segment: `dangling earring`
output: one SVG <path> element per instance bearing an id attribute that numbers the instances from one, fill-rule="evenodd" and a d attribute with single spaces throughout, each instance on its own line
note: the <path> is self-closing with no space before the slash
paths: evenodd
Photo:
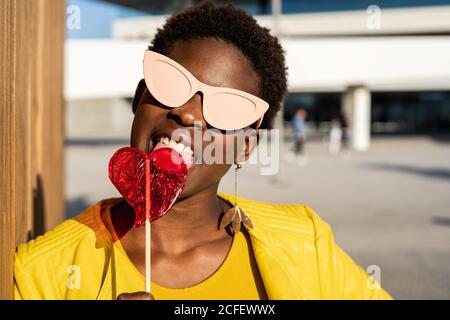
<path id="1" fill-rule="evenodd" d="M 235 178 L 234 206 L 227 211 L 222 218 L 220 225 L 220 228 L 224 228 L 231 224 L 231 228 L 235 234 L 241 230 L 241 223 L 242 223 L 249 228 L 253 229 L 253 225 L 249 217 L 242 209 L 238 207 L 237 202 L 237 178 L 238 170 L 242 168 L 242 165 L 238 163 L 235 168 L 235 173 L 234 180 Z"/>

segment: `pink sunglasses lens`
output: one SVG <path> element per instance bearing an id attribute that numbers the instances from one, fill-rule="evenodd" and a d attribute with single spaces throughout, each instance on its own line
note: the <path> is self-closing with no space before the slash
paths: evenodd
<path id="1" fill-rule="evenodd" d="M 255 120 L 255 104 L 250 100 L 244 97 L 235 94 L 227 93 L 216 93 L 205 100 L 204 112 L 205 120 L 212 126 L 221 129 L 227 130 L 236 129 L 240 129 L 252 124 Z"/>
<path id="2" fill-rule="evenodd" d="M 177 107 L 179 106 L 188 100 L 191 89 L 191 85 L 189 81 L 182 72 L 173 66 L 163 61 L 156 60 L 152 63 L 152 67 L 150 71 L 152 85 L 155 97 L 157 99 L 162 103 L 172 107 Z"/>

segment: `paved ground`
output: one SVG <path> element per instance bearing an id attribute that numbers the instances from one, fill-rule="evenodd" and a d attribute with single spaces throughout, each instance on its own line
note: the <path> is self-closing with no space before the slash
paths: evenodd
<path id="1" fill-rule="evenodd" d="M 327 154 L 325 145 L 321 142 L 307 144 L 309 163 L 302 167 L 283 161 L 281 177 L 276 181 L 272 177 L 259 175 L 259 168 L 255 166 L 244 166 L 239 177 L 239 194 L 256 199 L 279 202 L 298 202 L 307 204 L 333 226 L 336 240 L 361 266 L 378 265 L 381 269 L 382 284 L 395 298 L 404 299 L 412 298 L 439 299 L 450 299 L 450 143 L 425 137 L 404 138 L 373 138 L 370 151 L 343 157 L 332 157 Z M 107 179 L 107 163 L 109 158 L 118 147 L 126 144 L 126 140 L 100 141 L 87 145 L 82 141 L 72 140 L 66 150 L 66 191 L 69 217 L 100 199 L 118 195 Z M 230 171 L 221 184 L 221 191 L 233 192 L 233 177 Z"/>

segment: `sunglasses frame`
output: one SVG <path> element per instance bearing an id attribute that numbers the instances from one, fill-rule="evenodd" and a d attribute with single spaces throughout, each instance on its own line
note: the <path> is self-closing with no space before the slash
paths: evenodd
<path id="1" fill-rule="evenodd" d="M 192 96 L 199 91 L 203 93 L 203 101 L 202 108 L 203 116 L 208 124 L 216 128 L 223 130 L 235 130 L 244 128 L 256 122 L 256 128 L 258 129 L 262 122 L 265 112 L 268 110 L 269 106 L 267 102 L 256 96 L 246 92 L 232 88 L 211 86 L 200 81 L 196 78 L 184 67 L 175 61 L 164 55 L 147 49 L 144 56 L 144 79 L 147 87 L 151 94 L 161 103 L 172 108 L 176 108 L 181 106 L 192 98 Z M 208 97 L 220 93 L 231 94 L 242 97 L 252 102 L 255 108 L 245 125 L 238 128 L 232 125 L 218 126 L 210 121 L 210 115 L 208 111 Z M 162 97 L 158 96 L 158 92 L 154 89 L 151 74 L 152 66 L 155 61 L 162 61 L 172 66 L 183 74 L 191 85 L 191 90 L 185 101 L 179 105 L 174 106 L 172 105 Z M 234 115 L 234 117 L 238 117 L 238 115 Z"/>

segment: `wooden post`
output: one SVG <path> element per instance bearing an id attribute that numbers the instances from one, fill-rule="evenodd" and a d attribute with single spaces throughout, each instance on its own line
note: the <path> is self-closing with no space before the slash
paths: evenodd
<path id="1" fill-rule="evenodd" d="M 64 0 L 44 0 L 34 1 L 12 0 L 0 0 L 0 141 L 0 299 L 11 299 L 13 291 L 13 262 L 16 246 L 36 236 L 53 227 L 64 219 L 63 164 L 63 146 L 64 142 L 63 119 L 63 57 L 65 6 Z"/>

